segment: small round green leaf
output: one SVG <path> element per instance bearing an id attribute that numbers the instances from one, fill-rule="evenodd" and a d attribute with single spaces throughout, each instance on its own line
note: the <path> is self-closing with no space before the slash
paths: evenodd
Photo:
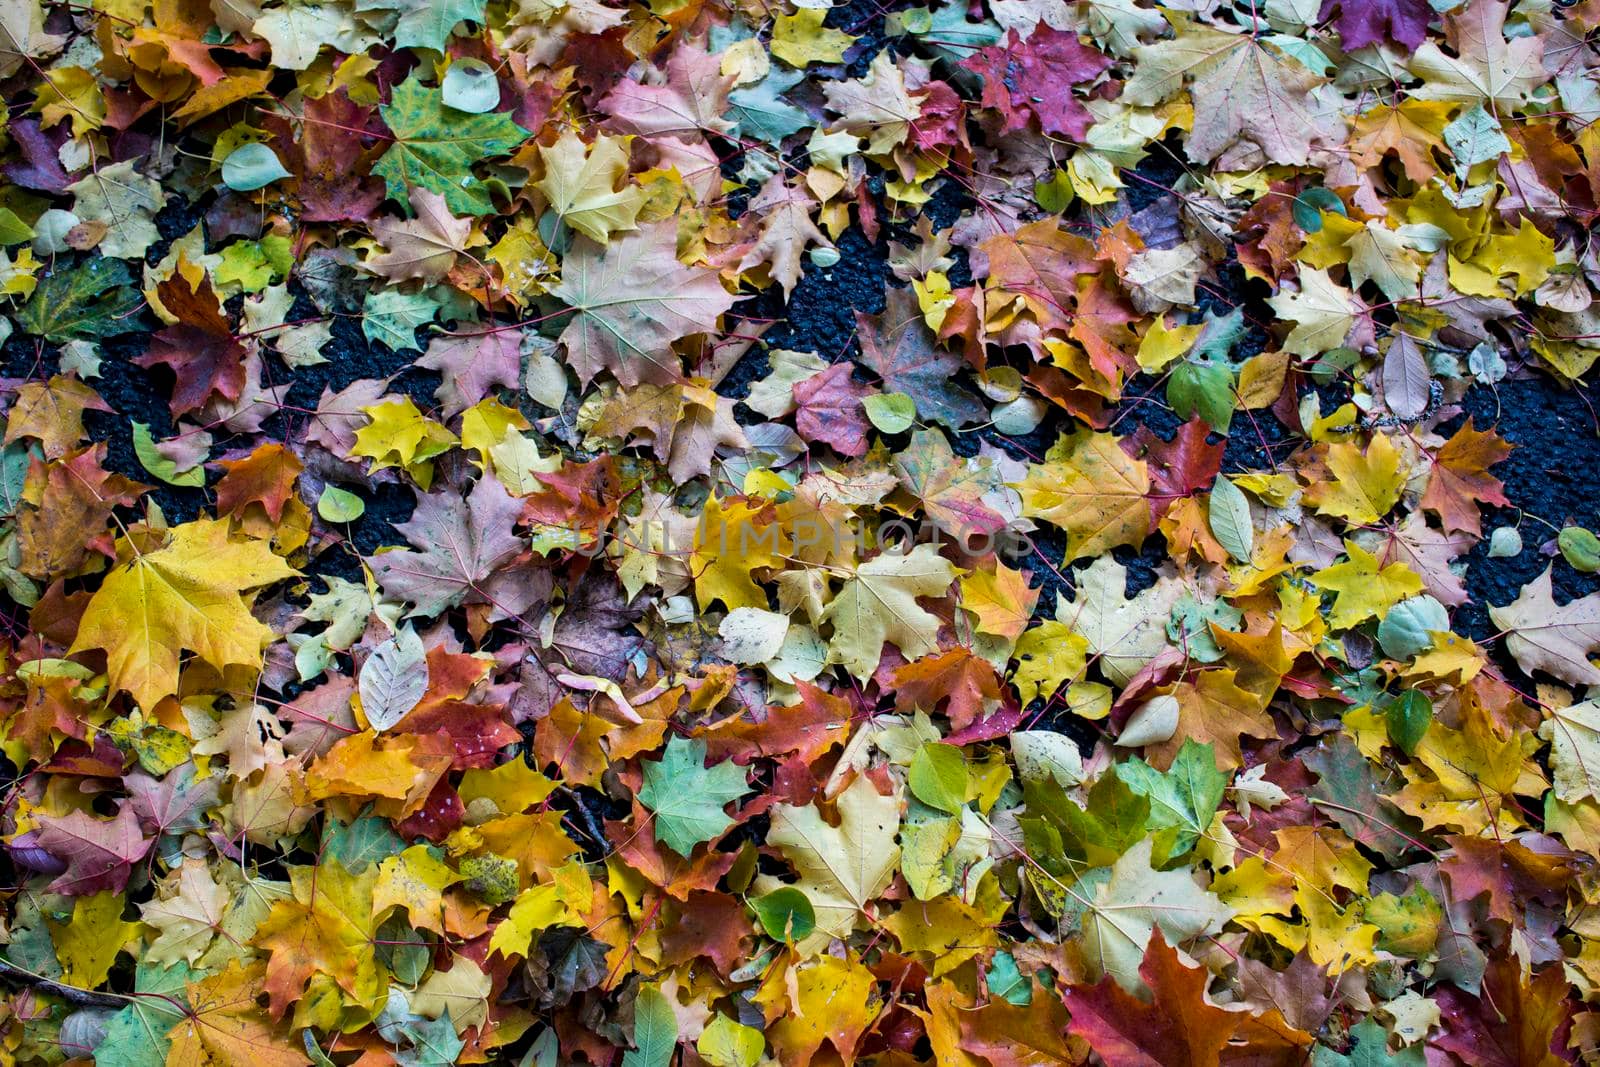
<path id="1" fill-rule="evenodd" d="M 482 114 L 493 110 L 499 105 L 500 89 L 492 67 L 481 60 L 472 58 L 456 59 L 447 70 L 442 82 L 442 96 L 444 104 L 454 109 L 474 114 Z"/>
<path id="2" fill-rule="evenodd" d="M 1398 660 L 1407 660 L 1432 648 L 1434 643 L 1432 633 L 1450 629 L 1448 614 L 1442 604 L 1432 596 L 1418 595 L 1402 601 L 1391 608 L 1380 623 L 1377 633 L 1379 644 L 1386 655 Z"/>
<path id="3" fill-rule="evenodd" d="M 1322 227 L 1321 214 L 1325 211 L 1331 211 L 1343 216 L 1348 215 L 1342 200 L 1335 194 L 1326 188 L 1316 187 L 1304 191 L 1294 200 L 1292 214 L 1295 222 L 1305 233 L 1317 233 Z"/>
<path id="4" fill-rule="evenodd" d="M 1390 740 L 1408 756 L 1412 755 L 1425 734 L 1433 718 L 1433 710 L 1430 702 L 1424 694 L 1416 690 L 1408 690 L 1389 704 L 1386 714 L 1387 727 Z"/>
<path id="5" fill-rule="evenodd" d="M 365 509 L 364 500 L 354 493 L 329 485 L 324 490 L 317 502 L 317 512 L 325 521 L 337 523 L 353 522 L 361 517 Z"/>
<path id="6" fill-rule="evenodd" d="M 869 419 L 876 428 L 885 433 L 899 433 L 909 428 L 914 421 L 916 414 L 915 402 L 904 393 L 887 393 L 868 396 L 863 403 Z"/>
<path id="7" fill-rule="evenodd" d="M 1506 558 L 1518 556 L 1523 550 L 1523 542 L 1520 534 L 1515 527 L 1503 526 L 1495 529 L 1491 535 L 1488 553 L 1488 558 Z"/>
<path id="8" fill-rule="evenodd" d="M 908 776 L 909 785 L 914 796 L 926 805 L 952 814 L 960 812 L 966 802 L 968 779 L 968 770 L 964 753 L 957 747 L 945 743 L 932 742 L 922 745 L 913 759 Z"/>
<path id="9" fill-rule="evenodd" d="M 228 155 L 222 165 L 222 177 L 225 185 L 235 192 L 248 192 L 257 190 L 290 175 L 270 147 L 264 144 L 253 142 L 241 146 Z"/>
<path id="10" fill-rule="evenodd" d="M 1584 573 L 1593 573 L 1600 569 L 1600 538 L 1584 527 L 1569 526 L 1562 529 L 1558 535 L 1557 542 L 1562 555 L 1573 568 Z"/>
<path id="11" fill-rule="evenodd" d="M 1209 527 L 1219 543 L 1237 562 L 1249 562 L 1253 549 L 1253 527 L 1249 504 L 1243 492 L 1228 478 L 1219 474 L 1214 481 L 1209 503 Z"/>
<path id="12" fill-rule="evenodd" d="M 778 941 L 799 941 L 809 936 L 815 930 L 815 912 L 810 900 L 797 888 L 783 887 L 752 900 L 751 905 L 768 936 Z"/>

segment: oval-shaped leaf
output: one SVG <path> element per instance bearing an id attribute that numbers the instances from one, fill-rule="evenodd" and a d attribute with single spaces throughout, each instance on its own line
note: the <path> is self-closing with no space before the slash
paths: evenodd
<path id="1" fill-rule="evenodd" d="M 367 660 L 360 673 L 358 687 L 363 712 L 373 729 L 380 732 L 394 726 L 420 702 L 428 687 L 429 675 L 425 652 L 421 640 L 414 631 L 407 627 L 397 632 L 394 637 L 382 643 Z"/>
<path id="2" fill-rule="evenodd" d="M 1584 573 L 1593 573 L 1600 569 L 1600 538 L 1586 528 L 1575 526 L 1569 526 L 1562 529 L 1558 535 L 1557 544 L 1564 558 L 1575 569 Z"/>
<path id="3" fill-rule="evenodd" d="M 317 502 L 317 512 L 325 521 L 339 523 L 352 522 L 360 518 L 365 510 L 365 504 L 361 497 L 354 493 L 329 485 L 324 490 Z"/>
<path id="4" fill-rule="evenodd" d="M 1408 756 L 1412 755 L 1432 722 L 1433 710 L 1430 702 L 1424 694 L 1416 690 L 1408 690 L 1389 704 L 1386 713 L 1387 728 L 1390 740 Z"/>
<path id="5" fill-rule="evenodd" d="M 1514 527 L 1506 526 L 1495 529 L 1491 535 L 1488 553 L 1489 558 L 1507 558 L 1519 555 L 1523 549 L 1523 541 L 1519 531 Z"/>
<path id="6" fill-rule="evenodd" d="M 678 1027 L 675 1013 L 665 994 L 657 986 L 644 986 L 639 989 L 634 1008 L 634 1048 L 623 1056 L 623 1067 L 669 1067 L 678 1041 Z"/>
<path id="7" fill-rule="evenodd" d="M 1141 747 L 1145 745 L 1162 743 L 1172 738 L 1176 732 L 1180 721 L 1181 707 L 1176 697 L 1169 694 L 1160 694 L 1146 701 L 1130 716 L 1116 742 L 1119 747 Z"/>
<path id="8" fill-rule="evenodd" d="M 499 104 L 500 88 L 492 68 L 482 60 L 472 58 L 456 59 L 446 72 L 441 85 L 443 102 L 446 106 L 472 114 L 481 114 L 494 110 Z"/>
<path id="9" fill-rule="evenodd" d="M 1384 617 L 1378 628 L 1378 640 L 1385 654 L 1395 659 L 1409 659 L 1433 647 L 1432 633 L 1450 629 L 1448 615 L 1443 605 L 1432 596 L 1422 595 L 1409 598 L 1393 606 Z"/>
<path id="10" fill-rule="evenodd" d="M 965 757 L 960 748 L 948 744 L 932 742 L 922 746 L 913 759 L 908 776 L 909 785 L 914 796 L 925 804 L 948 813 L 958 813 L 966 803 L 968 772 Z"/>
<path id="11" fill-rule="evenodd" d="M 228 155 L 222 166 L 223 183 L 230 189 L 237 192 L 255 191 L 290 175 L 271 148 L 264 144 L 253 142 L 241 146 Z"/>
<path id="12" fill-rule="evenodd" d="M 1066 735 L 1050 731 L 1017 731 L 1008 736 L 1019 775 L 1025 783 L 1053 780 L 1064 789 L 1082 784 L 1084 776 L 1082 757 L 1076 743 Z"/>
<path id="13" fill-rule="evenodd" d="M 134 421 L 132 425 L 132 436 L 135 453 L 141 464 L 147 471 L 168 484 L 184 487 L 203 487 L 205 483 L 205 470 L 198 464 L 185 470 L 178 470 L 176 463 L 159 452 L 146 424 Z"/>
<path id="14" fill-rule="evenodd" d="M 815 930 L 815 913 L 811 900 L 797 888 L 785 886 L 750 901 L 763 930 L 776 941 L 792 942 L 804 940 Z"/>
<path id="15" fill-rule="evenodd" d="M 868 418 L 876 428 L 885 433 L 898 433 L 910 428 L 916 417 L 916 409 L 913 399 L 902 392 L 870 395 L 863 402 Z"/>
<path id="16" fill-rule="evenodd" d="M 1400 333 L 1394 339 L 1385 355 L 1381 370 L 1381 377 L 1385 400 L 1392 412 L 1404 419 L 1417 419 L 1426 411 L 1429 400 L 1431 378 L 1419 342 L 1408 334 Z"/>
<path id="17" fill-rule="evenodd" d="M 1341 199 L 1330 190 L 1318 187 L 1305 190 L 1293 202 L 1292 213 L 1295 223 L 1307 233 L 1318 233 L 1322 227 L 1321 215 L 1323 211 L 1331 211 L 1343 216 L 1347 216 L 1347 211 Z"/>
<path id="18" fill-rule="evenodd" d="M 1243 492 L 1227 477 L 1219 475 L 1214 481 L 1209 504 L 1209 527 L 1219 543 L 1235 561 L 1247 562 L 1251 559 L 1253 548 L 1253 527 L 1249 503 Z"/>

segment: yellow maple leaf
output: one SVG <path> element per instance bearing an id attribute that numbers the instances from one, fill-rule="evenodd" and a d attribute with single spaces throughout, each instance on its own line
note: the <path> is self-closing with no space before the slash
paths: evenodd
<path id="1" fill-rule="evenodd" d="M 553 926 L 581 924 L 583 912 L 591 902 L 592 887 L 585 869 L 581 863 L 568 863 L 553 872 L 554 880 L 527 889 L 518 895 L 504 921 L 495 927 L 489 946 L 490 953 L 498 952 L 507 957 L 526 956 L 538 932 Z"/>
<path id="2" fill-rule="evenodd" d="M 713 497 L 706 500 L 690 560 L 697 598 L 704 608 L 719 598 L 729 610 L 741 607 L 768 607 L 766 595 L 754 581 L 750 573 L 757 568 L 778 568 L 782 566 L 781 557 L 791 552 L 791 538 L 780 526 L 756 521 L 764 509 L 763 503 L 733 498 L 724 500 Z"/>
<path id="3" fill-rule="evenodd" d="M 613 231 L 634 229 L 637 216 L 645 200 L 645 192 L 637 186 L 629 184 L 620 190 L 615 189 L 618 181 L 625 178 L 629 165 L 629 138 L 601 135 L 589 146 L 575 133 L 567 131 L 551 146 L 538 148 L 546 170 L 544 176 L 533 184 L 545 194 L 553 210 L 573 229 L 602 244 L 608 242 Z"/>
<path id="4" fill-rule="evenodd" d="M 773 807 L 768 843 L 780 849 L 800 874 L 799 890 L 811 901 L 816 916 L 816 931 L 795 946 L 803 956 L 816 953 L 834 937 L 847 937 L 893 878 L 898 867 L 900 851 L 894 840 L 900 825 L 900 797 L 881 796 L 868 778 L 860 775 L 837 797 L 838 826 L 828 824 L 815 805 L 797 806 L 782 804 Z M 779 888 L 778 881 L 764 876 L 756 885 L 760 894 Z"/>
<path id="5" fill-rule="evenodd" d="M 425 845 L 414 845 L 397 854 L 385 858 L 379 866 L 378 880 L 373 890 L 373 912 L 378 915 L 392 907 L 405 909 L 412 926 L 445 934 L 443 892 L 462 877 L 441 860 L 435 852 Z"/>
<path id="6" fill-rule="evenodd" d="M 510 760 L 491 769 L 473 768 L 465 771 L 457 790 L 464 804 L 471 806 L 474 801 L 490 801 L 501 814 L 516 814 L 542 801 L 555 789 L 556 784 L 521 760 Z"/>
<path id="7" fill-rule="evenodd" d="M 1140 544 L 1148 533 L 1152 516 L 1146 494 L 1151 490 L 1147 465 L 1124 452 L 1113 434 L 1084 429 L 1063 436 L 1047 453 L 1044 463 L 1031 465 L 1024 480 L 1014 485 L 1022 495 L 1024 516 L 1042 518 L 1063 529 L 1068 534 L 1064 562 L 1103 554 L 1116 546 Z"/>
<path id="8" fill-rule="evenodd" d="M 923 955 L 932 974 L 938 976 L 949 973 L 985 950 L 998 945 L 997 928 L 1008 909 L 1008 903 L 1000 897 L 996 880 L 988 877 L 980 886 L 978 902 L 969 904 L 958 896 L 944 895 L 925 903 L 908 904 L 883 921 L 883 925 L 898 941 L 903 952 Z"/>
<path id="9" fill-rule="evenodd" d="M 121 920 L 125 902 L 122 893 L 103 891 L 74 898 L 70 921 L 62 923 L 47 920 L 50 927 L 57 957 L 62 967 L 62 982 L 76 987 L 92 989 L 104 982 L 119 952 L 139 932 L 140 924 Z"/>
<path id="10" fill-rule="evenodd" d="M 173 1065 L 249 1064 L 253 1067 L 297 1067 L 307 1062 L 302 1044 L 285 1030 L 274 1027 L 255 1003 L 261 990 L 262 968 L 258 962 L 247 966 L 233 961 L 222 971 L 186 985 L 186 997 L 191 1009 L 167 1034 L 172 1044 L 166 1063 Z"/>
<path id="11" fill-rule="evenodd" d="M 163 546 L 143 551 L 124 538 L 119 544 L 120 563 L 108 574 L 86 609 L 71 651 L 104 649 L 112 686 L 128 692 L 146 709 L 177 691 L 181 651 L 190 650 L 219 670 L 232 666 L 260 667 L 262 649 L 273 640 L 273 631 L 251 616 L 244 592 L 291 577 L 299 573 L 272 552 L 264 540 L 231 541 L 227 521 L 203 519 L 174 528 Z"/>
<path id="12" fill-rule="evenodd" d="M 409 396 L 388 399 L 361 409 L 371 422 L 356 432 L 350 456 L 369 459 L 372 463 L 371 472 L 396 467 L 405 469 L 425 491 L 430 486 L 433 472 L 433 459 L 458 443 L 456 436 L 440 423 L 424 417 Z"/>
<path id="13" fill-rule="evenodd" d="M 813 63 L 837 63 L 843 60 L 845 51 L 857 39 L 845 32 L 823 27 L 827 9 L 803 7 L 790 14 L 781 15 L 775 20 L 770 45 L 771 53 L 791 66 L 801 68 Z"/>
<path id="14" fill-rule="evenodd" d="M 1365 452 L 1354 442 L 1342 441 L 1329 445 L 1325 460 L 1329 477 L 1315 481 L 1307 488 L 1307 498 L 1320 514 L 1337 516 L 1357 524 L 1377 522 L 1398 500 L 1406 479 L 1399 452 L 1386 435 L 1376 434 Z"/>
<path id="15" fill-rule="evenodd" d="M 257 929 L 252 943 L 270 953 L 264 983 L 273 1015 L 279 1017 L 303 994 L 306 982 L 319 973 L 331 977 L 355 1001 L 369 1005 L 382 996 L 385 984 L 375 957 L 375 940 L 378 923 L 373 907 L 379 868 L 370 864 L 355 875 L 336 861 L 327 860 L 314 866 L 302 866 L 291 868 L 292 898 L 278 901 Z"/>
<path id="16" fill-rule="evenodd" d="M 918 597 L 942 597 L 960 571 L 939 555 L 936 546 L 923 543 L 908 553 L 885 552 L 856 567 L 841 591 L 827 607 L 825 617 L 834 627 L 829 646 L 830 659 L 843 665 L 859 679 L 866 679 L 877 669 L 885 642 L 893 642 L 909 662 L 936 650 L 939 619 L 916 603 Z"/>
<path id="17" fill-rule="evenodd" d="M 450 757 L 429 746 L 430 735 L 380 736 L 369 730 L 343 737 L 307 770 L 305 785 L 309 800 L 324 800 L 336 797 L 371 798 L 379 801 L 382 810 L 404 817 L 419 809 L 437 781 L 449 767 Z"/>
<path id="18" fill-rule="evenodd" d="M 1549 784 L 1539 766 L 1530 758 L 1543 744 L 1533 731 L 1500 731 L 1472 689 L 1461 689 L 1463 708 L 1460 729 L 1453 729 L 1436 721 L 1431 724 L 1415 752 L 1413 764 L 1420 764 L 1430 774 L 1406 766 L 1409 784 L 1392 798 L 1398 807 L 1420 819 L 1427 828 L 1453 828 L 1475 835 L 1490 832 L 1509 835 L 1523 828 L 1522 808 L 1516 796 L 1540 796 Z"/>
<path id="19" fill-rule="evenodd" d="M 1342 344 L 1354 324 L 1357 307 L 1349 290 L 1333 282 L 1325 270 L 1307 267 L 1300 271 L 1300 292 L 1283 292 L 1267 301 L 1280 316 L 1297 324 L 1284 341 L 1284 350 L 1297 355 L 1314 356 Z"/>
<path id="20" fill-rule="evenodd" d="M 1380 569 L 1378 557 L 1365 551 L 1353 541 L 1346 541 L 1348 560 L 1316 572 L 1311 579 L 1318 587 L 1337 593 L 1329 624 L 1336 629 L 1347 629 L 1369 618 L 1380 617 L 1403 598 L 1421 593 L 1422 579 L 1402 563 L 1396 562 Z"/>
<path id="21" fill-rule="evenodd" d="M 1555 241 L 1543 234 L 1525 218 L 1521 218 L 1519 230 L 1514 234 L 1497 234 L 1486 237 L 1475 254 L 1463 262 L 1450 258 L 1449 271 L 1451 283 L 1469 294 L 1490 297 L 1505 297 L 1504 284 L 1508 280 L 1517 297 L 1526 296 L 1540 285 L 1556 265 Z M 1470 285 L 1474 271 L 1487 285 Z"/>
<path id="22" fill-rule="evenodd" d="M 1183 325 L 1169 325 L 1166 316 L 1157 316 L 1141 340 L 1136 359 L 1141 369 L 1151 373 L 1158 373 L 1190 350 L 1204 328 L 1203 324 Z"/>
<path id="23" fill-rule="evenodd" d="M 1041 625 L 1025 632 L 1018 640 L 1013 658 L 1018 664 L 1010 680 L 1017 687 L 1022 704 L 1026 706 L 1039 697 L 1050 697 L 1067 682 L 1079 680 L 1086 672 L 1089 646 L 1087 639 L 1074 631 L 1068 623 L 1046 619 Z"/>
<path id="24" fill-rule="evenodd" d="M 845 1064 L 855 1063 L 855 1048 L 884 1007 L 875 997 L 876 978 L 853 952 L 842 958 L 827 956 L 773 969 L 773 976 L 756 997 L 776 1020 L 770 1024 L 765 1035 L 774 1048 L 785 1050 L 782 1063 L 828 1062 L 819 1052 L 824 1044 L 831 1044 Z"/>
<path id="25" fill-rule="evenodd" d="M 454 1027 L 460 1030 L 484 1025 L 488 1018 L 488 998 L 493 982 L 473 960 L 465 956 L 457 956 L 448 970 L 436 970 L 410 996 L 410 1009 L 421 1016 L 436 1019 L 447 1016 Z"/>
<path id="26" fill-rule="evenodd" d="M 557 280 L 559 262 L 549 251 L 538 234 L 536 222 L 527 216 L 518 216 L 495 244 L 486 251 L 485 258 L 500 268 L 502 283 L 511 299 L 521 307 L 529 297 L 544 293 L 547 283 Z"/>
<path id="27" fill-rule="evenodd" d="M 977 620 L 977 631 L 1014 641 L 1026 629 L 1040 592 L 1029 587 L 1026 575 L 996 560 L 993 565 L 980 567 L 960 581 L 962 607 L 973 613 Z"/>

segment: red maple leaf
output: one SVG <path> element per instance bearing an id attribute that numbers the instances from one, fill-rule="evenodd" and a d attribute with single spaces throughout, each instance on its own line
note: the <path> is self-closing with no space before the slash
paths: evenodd
<path id="1" fill-rule="evenodd" d="M 1024 40 L 1013 29 L 1005 40 L 971 55 L 960 65 L 984 78 L 982 105 L 999 110 L 1006 120 L 1005 131 L 1025 129 L 1031 116 L 1037 118 L 1043 131 L 1076 139 L 1083 139 L 1095 118 L 1072 94 L 1072 86 L 1092 81 L 1110 67 L 1109 58 L 1081 43 L 1076 33 L 1061 31 L 1042 25 Z"/>
<path id="2" fill-rule="evenodd" d="M 1147 948 L 1139 972 L 1152 993 L 1148 1003 L 1124 991 L 1110 975 L 1094 986 L 1070 986 L 1063 995 L 1071 1016 L 1069 1031 L 1087 1040 L 1109 1067 L 1217 1067 L 1221 1052 L 1246 1016 L 1221 1009 L 1207 1002 L 1204 995 L 1211 974 L 1204 968 L 1187 968 L 1157 928 Z"/>
<path id="3" fill-rule="evenodd" d="M 202 275 L 198 283 L 190 282 L 180 270 L 156 287 L 161 304 L 180 321 L 156 333 L 148 351 L 134 361 L 145 369 L 160 363 L 170 368 L 177 377 L 169 405 L 175 418 L 200 408 L 215 396 L 237 401 L 246 382 L 245 347 L 235 338 L 207 276 Z"/>

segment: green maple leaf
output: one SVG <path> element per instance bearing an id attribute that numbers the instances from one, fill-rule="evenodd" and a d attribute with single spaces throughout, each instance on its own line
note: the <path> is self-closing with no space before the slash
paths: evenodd
<path id="1" fill-rule="evenodd" d="M 485 184 L 470 173 L 473 162 L 508 154 L 530 134 L 501 113 L 471 114 L 444 106 L 441 89 L 427 88 L 414 77 L 394 88 L 391 102 L 379 110 L 396 140 L 372 168 L 386 183 L 389 197 L 404 204 L 410 187 L 421 187 L 442 196 L 455 214 L 485 215 L 495 211 Z"/>
<path id="2" fill-rule="evenodd" d="M 56 343 L 78 340 L 94 340 L 138 330 L 140 326 L 136 313 L 142 304 L 141 296 L 132 286 L 133 278 L 126 264 L 116 259 L 95 258 L 70 269 L 58 269 L 42 277 L 31 298 L 16 316 L 17 322 L 27 331 Z"/>
<path id="3" fill-rule="evenodd" d="M 452 32 L 459 23 L 467 20 L 483 25 L 487 0 L 423 0 L 406 9 L 395 26 L 395 47 L 427 48 L 434 51 L 443 52 Z"/>
<path id="4" fill-rule="evenodd" d="M 1156 831 L 1171 830 L 1176 832 L 1170 855 L 1180 855 L 1190 850 L 1209 827 L 1228 785 L 1229 777 L 1215 766 L 1213 745 L 1186 740 L 1167 772 L 1157 771 L 1142 759 L 1136 758 L 1118 766 L 1116 773 L 1133 791 L 1148 798 L 1150 802 L 1149 828 Z"/>
<path id="5" fill-rule="evenodd" d="M 655 831 L 657 840 L 681 856 L 688 857 L 696 845 L 720 835 L 733 821 L 723 810 L 725 805 L 746 796 L 750 791 L 743 769 L 726 760 L 708 769 L 704 764 L 706 746 L 704 742 L 673 736 L 668 742 L 661 760 L 643 763 L 643 786 L 639 794 L 639 801 L 655 814 Z"/>
<path id="6" fill-rule="evenodd" d="M 778 144 L 785 137 L 805 127 L 811 121 L 804 111 L 783 99 L 782 95 L 800 82 L 804 76 L 800 71 L 789 72 L 773 69 L 763 80 L 746 88 L 733 91 L 729 97 L 729 115 L 737 122 L 740 135 L 757 138 L 769 144 Z"/>
<path id="7" fill-rule="evenodd" d="M 381 342 L 397 352 L 409 350 L 421 351 L 415 339 L 415 330 L 433 320 L 439 311 L 440 303 L 426 293 L 404 293 L 395 289 L 384 289 L 366 296 L 363 308 L 363 332 L 369 341 Z"/>
<path id="8" fill-rule="evenodd" d="M 182 1018 L 184 1010 L 188 1008 L 186 984 L 198 977 L 188 963 L 180 962 L 164 968 L 141 960 L 135 971 L 135 998 L 106 1024 L 103 1038 L 95 1051 L 95 1062 L 113 1067 L 145 1067 L 150 1064 L 164 1062 L 171 1044 L 167 1035 Z"/>
<path id="9" fill-rule="evenodd" d="M 1368 1018 L 1350 1030 L 1355 1043 L 1350 1053 L 1340 1053 L 1324 1045 L 1316 1046 L 1313 1053 L 1313 1067 L 1420 1067 L 1425 1062 L 1421 1047 L 1407 1048 L 1396 1054 L 1389 1053 L 1386 1045 L 1387 1035 L 1384 1029 L 1372 1019 Z"/>

